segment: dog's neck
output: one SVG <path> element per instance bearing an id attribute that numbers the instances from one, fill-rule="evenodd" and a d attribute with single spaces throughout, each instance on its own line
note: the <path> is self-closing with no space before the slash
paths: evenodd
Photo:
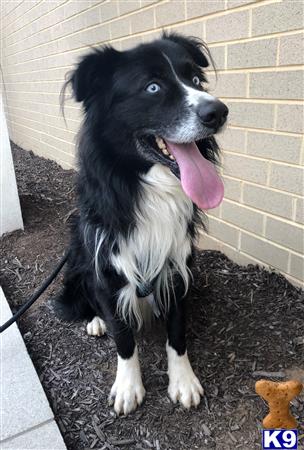
<path id="1" fill-rule="evenodd" d="M 139 288 L 144 284 L 152 284 L 160 310 L 167 311 L 170 301 L 169 288 L 175 273 L 179 274 L 182 279 L 187 291 L 188 285 L 188 277 L 187 260 L 191 253 L 193 237 L 189 232 L 189 224 L 193 219 L 194 208 L 192 202 L 183 192 L 179 179 L 174 176 L 167 167 L 156 163 L 143 178 L 141 196 L 140 201 L 136 208 L 135 227 L 127 237 L 119 235 L 116 240 L 117 252 L 111 255 L 111 262 L 117 273 L 124 276 L 128 283 L 120 293 L 118 305 L 122 315 L 127 321 L 129 317 L 134 316 L 140 326 L 141 322 L 140 310 L 137 296 Z"/>
<path id="2" fill-rule="evenodd" d="M 138 204 L 142 189 L 141 184 L 141 179 L 151 169 L 152 164 L 142 160 L 142 158 L 136 156 L 136 148 L 134 152 L 134 156 L 130 155 L 129 143 L 125 143 L 118 141 L 114 144 L 108 142 L 105 138 L 99 146 L 94 142 L 89 134 L 84 130 L 80 138 L 80 145 L 81 151 L 78 158 L 81 160 L 78 186 L 78 194 L 81 199 L 80 204 L 82 208 L 82 214 L 86 216 L 92 224 L 107 230 L 108 234 L 118 234 L 127 235 L 135 224 L 135 209 Z M 118 150 L 117 145 L 123 146 Z"/>

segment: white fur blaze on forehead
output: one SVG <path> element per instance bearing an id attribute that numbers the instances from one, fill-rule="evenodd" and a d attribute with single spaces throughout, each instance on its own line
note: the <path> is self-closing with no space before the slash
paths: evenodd
<path id="1" fill-rule="evenodd" d="M 163 55 L 166 59 L 169 64 L 172 71 L 176 80 L 181 87 L 183 88 L 186 93 L 189 107 L 190 106 L 197 106 L 200 102 L 204 101 L 208 101 L 211 102 L 215 100 L 215 97 L 211 95 L 206 92 L 202 91 L 199 90 L 186 85 L 179 78 L 175 70 L 171 61 L 167 55 L 163 53 Z"/>
<path id="2" fill-rule="evenodd" d="M 215 99 L 215 97 L 211 95 L 206 92 L 200 91 L 196 89 L 192 88 L 188 86 L 183 83 L 181 83 L 187 94 L 188 105 L 191 106 L 196 106 L 203 101 L 213 102 Z"/>

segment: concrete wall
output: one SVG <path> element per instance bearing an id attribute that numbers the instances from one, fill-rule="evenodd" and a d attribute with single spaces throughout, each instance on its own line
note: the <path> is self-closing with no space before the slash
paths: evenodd
<path id="1" fill-rule="evenodd" d="M 1 22 L 2 48 L 2 64 L 6 86 L 7 114 L 11 138 L 18 144 L 43 156 L 54 159 L 67 168 L 74 165 L 74 138 L 80 122 L 80 110 L 72 102 L 67 108 L 68 130 L 59 114 L 58 96 L 65 74 L 88 46 L 109 43 L 121 50 L 158 36 L 162 28 L 199 36 L 209 44 L 218 69 L 218 83 L 210 72 L 211 91 L 225 100 L 231 110 L 229 129 L 220 139 L 224 152 L 223 176 L 226 184 L 226 198 L 221 207 L 210 213 L 210 237 L 202 239 L 201 246 L 220 249 L 241 263 L 258 262 L 278 269 L 296 283 L 303 279 L 303 140 L 303 34 L 303 2 L 295 0 L 215 0 L 211 1 L 171 0 L 126 0 L 96 1 L 46 0 L 38 1 L 2 0 Z"/>
<path id="2" fill-rule="evenodd" d="M 18 194 L 15 174 L 9 138 L 3 104 L 2 95 L 0 91 L 0 239 L 3 234 L 19 229 L 23 229 L 23 222 Z"/>

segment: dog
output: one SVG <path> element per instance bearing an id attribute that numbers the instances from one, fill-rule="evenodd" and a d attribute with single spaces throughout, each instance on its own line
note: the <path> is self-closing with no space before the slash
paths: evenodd
<path id="1" fill-rule="evenodd" d="M 101 336 L 108 330 L 115 340 L 118 360 L 116 378 L 110 393 L 109 400 L 117 414 L 128 414 L 141 404 L 145 395 L 134 332 L 142 326 L 148 313 L 165 319 L 167 325 L 168 393 L 173 402 L 179 401 L 186 408 L 199 405 L 203 389 L 190 364 L 186 348 L 185 325 L 185 305 L 191 279 L 191 263 L 196 235 L 203 222 L 200 211 L 218 206 L 223 197 L 223 184 L 216 170 L 219 150 L 214 135 L 224 127 L 228 113 L 228 107 L 206 91 L 204 70 L 209 64 L 207 47 L 200 40 L 173 33 L 163 33 L 158 39 L 125 51 L 119 51 L 109 46 L 99 48 L 84 56 L 70 75 L 65 86 L 70 85 L 76 102 L 82 102 L 84 117 L 78 140 L 78 169 L 77 182 L 78 214 L 71 226 L 71 242 L 63 288 L 56 302 L 56 312 L 66 320 L 88 319 L 87 330 L 89 335 Z"/>

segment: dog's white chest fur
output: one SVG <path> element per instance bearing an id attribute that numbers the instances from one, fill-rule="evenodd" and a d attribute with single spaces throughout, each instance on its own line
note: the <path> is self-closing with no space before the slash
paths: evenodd
<path id="1" fill-rule="evenodd" d="M 136 288 L 144 283 L 154 282 L 157 276 L 155 287 L 155 294 L 164 298 L 164 309 L 169 305 L 168 289 L 173 270 L 179 272 L 184 281 L 186 288 L 188 283 L 188 276 L 186 261 L 191 251 L 191 241 L 188 231 L 188 225 L 192 218 L 193 210 L 193 204 L 183 191 L 179 180 L 173 175 L 169 169 L 162 165 L 156 163 L 144 177 L 142 194 L 138 210 L 136 212 L 136 224 L 132 232 L 127 239 L 120 237 L 117 242 L 119 250 L 118 254 L 112 256 L 111 260 L 118 273 L 124 274 L 129 284 L 121 290 L 118 305 L 120 311 L 126 320 L 132 313 L 140 324 L 142 320 L 136 294 Z"/>

